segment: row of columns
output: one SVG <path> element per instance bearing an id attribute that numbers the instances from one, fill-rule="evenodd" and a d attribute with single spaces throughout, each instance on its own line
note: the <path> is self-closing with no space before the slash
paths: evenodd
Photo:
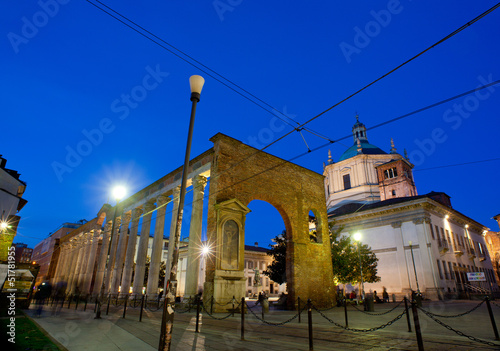
<path id="1" fill-rule="evenodd" d="M 72 294 L 78 292 L 84 294 L 89 294 L 95 266 L 95 259 L 98 247 L 98 243 L 101 230 L 96 229 L 89 232 L 82 233 L 74 237 L 69 242 L 61 244 L 58 263 L 54 274 L 53 281 L 56 285 L 61 282 L 66 282 L 66 293 Z"/>
<path id="2" fill-rule="evenodd" d="M 155 199 L 156 206 L 150 202 L 132 210 L 119 214 L 108 215 L 102 234 L 100 254 L 97 258 L 98 242 L 101 235 L 101 230 L 96 230 L 73 237 L 69 242 L 62 244 L 57 268 L 54 277 L 54 282 L 67 281 L 66 293 L 73 294 L 78 292 L 84 294 L 91 293 L 95 295 L 101 293 L 117 294 L 120 290 L 122 295 L 128 293 L 132 284 L 132 295 L 141 295 L 143 291 L 148 245 L 153 213 L 156 209 L 156 220 L 146 292 L 150 296 L 156 296 L 158 292 L 158 285 L 160 266 L 162 261 L 163 239 L 165 224 L 166 206 L 173 201 L 173 207 L 170 233 L 173 234 L 178 211 L 180 187 L 173 189 L 172 197 L 162 194 Z M 208 179 L 198 175 L 193 180 L 193 207 L 191 218 L 189 240 L 187 278 L 185 292 L 186 297 L 198 294 L 199 252 L 201 245 L 201 237 L 204 191 Z M 173 254 L 174 243 L 170 242 L 168 248 L 168 259 L 167 263 L 164 290 L 170 273 L 171 261 Z M 142 225 L 139 239 L 137 243 L 139 221 L 142 216 Z M 93 288 L 91 292 L 92 281 L 95 265 L 97 265 Z M 133 284 L 132 276 L 135 257 L 135 270 Z"/>

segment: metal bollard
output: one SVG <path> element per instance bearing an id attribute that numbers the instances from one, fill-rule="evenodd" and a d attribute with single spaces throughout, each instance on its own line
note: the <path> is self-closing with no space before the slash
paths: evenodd
<path id="1" fill-rule="evenodd" d="M 313 339 L 312 320 L 312 306 L 311 299 L 309 299 L 307 300 L 308 318 L 308 324 L 309 344 L 309 349 L 310 351 L 313 350 Z"/>
<path id="2" fill-rule="evenodd" d="M 111 298 L 111 296 L 112 295 L 108 294 L 108 300 L 107 304 L 106 315 L 108 315 L 109 311 L 110 302 Z"/>
<path id="3" fill-rule="evenodd" d="M 244 332 L 245 314 L 245 299 L 246 298 L 242 297 L 241 302 L 241 340 L 244 341 Z"/>
<path id="4" fill-rule="evenodd" d="M 418 348 L 419 351 L 423 351 L 424 349 L 422 337 L 420 327 L 418 316 L 417 305 L 416 301 L 412 301 L 411 303 L 412 311 L 414 322 L 417 340 Z"/>
<path id="5" fill-rule="evenodd" d="M 85 296 L 84 313 L 85 312 L 87 307 L 88 295 Z"/>
<path id="6" fill-rule="evenodd" d="M 69 310 L 71 303 L 71 301 L 73 296 L 71 294 L 68 299 L 68 307 L 67 307 Z"/>
<path id="7" fill-rule="evenodd" d="M 145 297 L 146 296 L 142 295 L 141 302 L 141 306 L 139 320 L 141 323 L 142 319 L 144 304 Z"/>
<path id="8" fill-rule="evenodd" d="M 77 310 L 78 304 L 80 299 L 80 295 L 79 294 L 76 298 L 76 301 L 75 310 Z"/>
<path id="9" fill-rule="evenodd" d="M 298 322 L 301 323 L 301 312 L 300 297 L 298 297 L 297 305 L 298 311 Z"/>
<path id="10" fill-rule="evenodd" d="M 408 332 L 411 332 L 411 325 L 409 313 L 408 304 L 408 300 L 406 296 L 405 295 L 404 299 L 406 314 L 408 328 Z"/>
<path id="11" fill-rule="evenodd" d="M 213 314 L 213 309 L 214 301 L 214 297 L 212 296 L 210 309 L 210 313 Z"/>
<path id="12" fill-rule="evenodd" d="M 65 300 L 65 296 L 66 297 L 64 294 L 62 300 L 61 304 L 61 308 L 63 308 Z"/>
<path id="13" fill-rule="evenodd" d="M 125 318 L 126 314 L 127 305 L 129 296 L 128 293 L 126 296 L 125 294 L 124 309 L 123 314 L 123 318 Z"/>
<path id="14" fill-rule="evenodd" d="M 199 323 L 200 309 L 201 299 L 199 296 L 196 300 L 197 304 L 196 313 L 196 328 L 195 332 L 198 333 L 199 333 Z"/>
<path id="15" fill-rule="evenodd" d="M 345 297 L 344 301 L 344 305 L 345 319 L 345 327 L 348 328 L 348 321 L 347 304 L 347 300 Z"/>
<path id="16" fill-rule="evenodd" d="M 489 298 L 488 296 L 485 298 L 488 311 L 490 318 L 495 337 L 495 340 L 500 340 L 498 330 L 495 321 L 493 313 L 491 307 Z"/>
<path id="17" fill-rule="evenodd" d="M 234 317 L 235 303 L 235 297 L 233 294 L 232 303 L 232 317 Z"/>

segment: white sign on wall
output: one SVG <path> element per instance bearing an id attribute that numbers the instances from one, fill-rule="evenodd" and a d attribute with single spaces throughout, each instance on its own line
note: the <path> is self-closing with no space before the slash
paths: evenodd
<path id="1" fill-rule="evenodd" d="M 474 272 L 470 273 L 467 273 L 467 277 L 469 282 L 474 281 L 486 281 L 485 275 L 484 272 Z"/>

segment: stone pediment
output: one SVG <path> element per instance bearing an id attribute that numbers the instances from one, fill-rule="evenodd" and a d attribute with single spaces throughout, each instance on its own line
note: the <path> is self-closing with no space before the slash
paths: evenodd
<path id="1" fill-rule="evenodd" d="M 242 213 L 246 214 L 252 211 L 240 201 L 237 199 L 230 199 L 214 205 L 217 210 L 225 209 L 223 210 L 228 211 Z"/>

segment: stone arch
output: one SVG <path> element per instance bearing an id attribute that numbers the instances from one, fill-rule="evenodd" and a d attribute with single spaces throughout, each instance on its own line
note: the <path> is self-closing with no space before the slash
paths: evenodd
<path id="1" fill-rule="evenodd" d="M 316 306 L 327 307 L 332 306 L 335 300 L 335 288 L 333 282 L 330 241 L 328 237 L 323 236 L 321 243 L 311 243 L 309 239 L 309 231 L 308 214 L 310 209 L 314 209 L 321 227 L 327 223 L 326 204 L 324 190 L 324 177 L 317 173 L 248 146 L 239 141 L 219 133 L 210 139 L 214 144 L 214 161 L 211 167 L 207 229 L 208 240 L 214 244 L 216 254 L 207 260 L 206 280 L 204 292 L 205 298 L 213 297 L 217 301 L 227 301 L 232 299 L 233 295 L 238 299 L 244 296 L 245 280 L 243 273 L 244 264 L 242 254 L 239 259 L 239 270 L 224 270 L 220 262 L 223 246 L 221 241 L 222 235 L 221 222 L 228 216 L 234 216 L 243 226 L 240 234 L 240 250 L 244 250 L 244 226 L 246 214 L 249 210 L 247 206 L 252 200 L 262 200 L 268 202 L 277 209 L 283 219 L 287 233 L 287 270 L 289 298 L 289 307 L 295 307 L 298 296 L 303 299 L 311 298 Z"/>

